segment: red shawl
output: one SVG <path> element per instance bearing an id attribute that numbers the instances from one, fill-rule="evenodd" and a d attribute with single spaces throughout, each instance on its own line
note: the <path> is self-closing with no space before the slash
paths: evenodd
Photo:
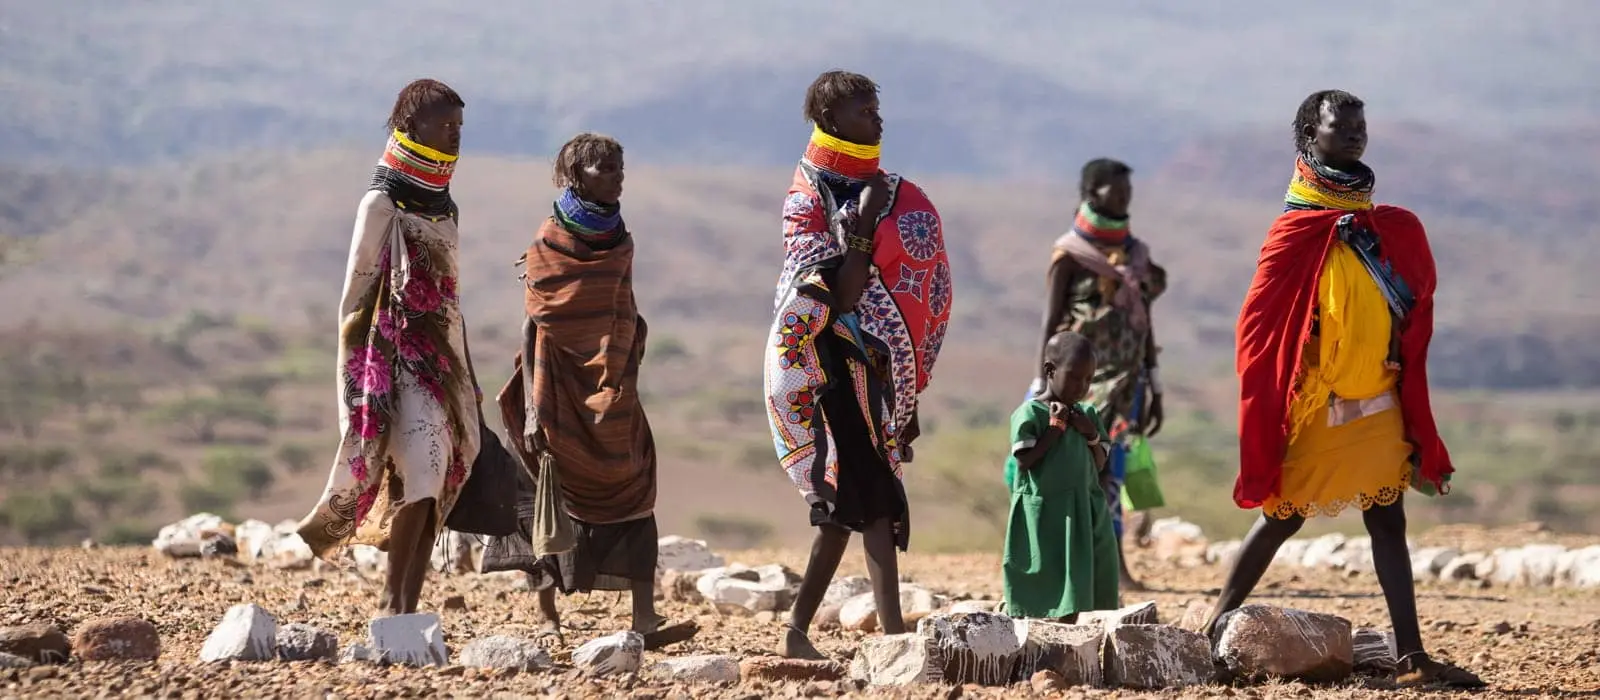
<path id="1" fill-rule="evenodd" d="M 1334 226 L 1345 210 L 1287 211 L 1273 223 L 1263 245 L 1254 278 L 1241 310 L 1236 333 L 1236 367 L 1240 381 L 1240 468 L 1233 499 L 1243 509 L 1255 508 L 1279 492 L 1288 432 L 1288 408 L 1304 346 L 1310 332 L 1311 313 L 1327 253 L 1337 239 Z M 1382 206 L 1356 214 L 1360 223 L 1379 235 L 1382 254 L 1416 295 L 1416 304 L 1400 328 L 1402 369 L 1398 388 L 1407 437 L 1420 459 L 1421 475 L 1445 492 L 1444 478 L 1453 471 L 1449 455 L 1438 433 L 1429 400 L 1426 366 L 1427 351 L 1433 330 L 1433 296 L 1438 278 L 1424 228 L 1415 215 L 1400 207 Z"/>

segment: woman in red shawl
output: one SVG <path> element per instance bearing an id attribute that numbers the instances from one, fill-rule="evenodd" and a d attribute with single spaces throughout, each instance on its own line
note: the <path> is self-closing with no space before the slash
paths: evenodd
<path id="1" fill-rule="evenodd" d="M 1269 230 L 1237 325 L 1236 362 L 1241 384 L 1240 425 L 1241 466 L 1234 497 L 1240 508 L 1262 508 L 1262 516 L 1247 536 L 1204 632 L 1228 634 L 1221 616 L 1241 606 L 1284 542 L 1299 531 L 1306 517 L 1337 514 L 1350 504 L 1359 507 L 1371 538 L 1374 565 L 1392 619 L 1400 685 L 1484 686 L 1474 673 L 1431 659 L 1424 650 L 1418 624 L 1403 499 L 1407 485 L 1428 494 L 1449 492 L 1450 458 L 1436 428 L 1428 397 L 1426 358 L 1432 331 L 1436 274 L 1425 231 L 1416 216 L 1401 207 L 1372 205 L 1373 171 L 1360 161 L 1368 141 L 1363 101 L 1343 91 L 1312 93 L 1301 105 L 1293 126 L 1299 154 L 1283 212 Z"/>

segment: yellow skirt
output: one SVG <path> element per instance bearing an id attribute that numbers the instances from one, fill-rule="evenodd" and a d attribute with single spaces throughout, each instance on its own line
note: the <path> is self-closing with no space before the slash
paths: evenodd
<path id="1" fill-rule="evenodd" d="M 1365 510 L 1375 505 L 1395 504 L 1409 485 L 1411 445 L 1404 439 L 1403 415 L 1397 406 L 1336 426 L 1328 426 L 1328 408 L 1324 406 L 1288 447 L 1283 467 L 1280 494 L 1267 499 L 1263 505 L 1263 513 L 1274 518 L 1334 516 L 1353 505 Z"/>

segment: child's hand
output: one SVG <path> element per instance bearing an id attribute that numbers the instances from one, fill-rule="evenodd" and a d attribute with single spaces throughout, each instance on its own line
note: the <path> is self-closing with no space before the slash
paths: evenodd
<path id="1" fill-rule="evenodd" d="M 1074 407 L 1071 411 L 1068 419 L 1071 427 L 1075 430 L 1087 440 L 1094 441 L 1099 435 L 1099 428 L 1091 418 L 1085 412 L 1078 410 Z"/>
<path id="2" fill-rule="evenodd" d="M 1051 402 L 1049 406 L 1049 420 L 1051 426 L 1060 430 L 1065 431 L 1068 427 L 1069 418 L 1072 411 L 1071 407 L 1067 404 L 1060 402 Z"/>

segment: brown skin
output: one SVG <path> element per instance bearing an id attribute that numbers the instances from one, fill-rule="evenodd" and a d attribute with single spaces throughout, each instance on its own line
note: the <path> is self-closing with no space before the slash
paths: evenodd
<path id="1" fill-rule="evenodd" d="M 1432 660 L 1424 650 L 1417 616 L 1413 574 L 1406 534 L 1407 524 L 1403 497 L 1392 504 L 1373 507 L 1362 512 L 1363 522 L 1372 540 L 1374 568 L 1389 611 L 1399 660 L 1395 680 L 1402 685 L 1442 685 L 1460 688 L 1478 688 L 1486 685 L 1475 675 L 1458 667 Z M 1212 612 L 1201 632 L 1212 637 L 1223 615 L 1241 606 L 1272 562 L 1281 545 L 1299 531 L 1305 520 L 1299 517 L 1280 519 L 1262 515 L 1247 535 Z M 1306 128 L 1305 134 L 1311 138 L 1310 150 L 1321 162 L 1337 168 L 1350 166 L 1360 160 L 1367 144 L 1366 121 L 1362 107 L 1331 109 L 1323 104 L 1319 123 Z"/>
<path id="2" fill-rule="evenodd" d="M 792 611 L 790 624 L 777 645 L 777 653 L 786 658 L 826 659 L 805 636 L 848 545 L 851 532 L 834 526 L 820 526 Z M 863 542 L 878 615 L 879 627 L 885 635 L 905 632 L 899 597 L 898 565 L 893 523 L 886 519 L 869 524 L 863 531 Z M 882 142 L 883 124 L 876 95 L 852 96 L 824 109 L 819 127 L 831 136 L 853 143 L 873 146 Z M 842 313 L 853 311 L 871 275 L 871 253 L 848 249 L 833 286 L 835 311 Z M 869 180 L 861 195 L 861 204 L 854 234 L 867 239 L 875 238 L 879 214 L 887 203 L 887 183 L 881 171 Z M 911 443 L 920 433 L 919 422 L 914 414 L 901 433 L 901 449 L 905 461 L 911 460 Z"/>
<path id="3" fill-rule="evenodd" d="M 1304 134 L 1311 138 L 1310 150 L 1324 164 L 1337 168 L 1348 168 L 1361 160 L 1368 142 L 1367 123 L 1363 106 L 1346 106 L 1335 109 L 1324 104 L 1321 109 L 1321 118 L 1318 124 L 1306 126 Z"/>
<path id="4" fill-rule="evenodd" d="M 579 180 L 573 184 L 579 196 L 591 201 L 607 204 L 618 204 L 623 193 L 624 163 L 620 153 L 602 158 L 599 162 L 583 164 L 579 171 Z M 665 620 L 654 609 L 654 581 L 653 577 L 631 582 L 632 616 L 632 629 L 646 636 L 647 646 L 654 646 L 652 636 Z M 539 591 L 538 607 L 544 632 L 561 639 L 561 622 L 556 600 L 556 589 L 552 587 Z M 534 396 L 532 364 L 535 357 L 537 325 L 531 318 L 525 318 L 523 329 L 524 396 Z M 531 417 L 523 433 L 530 452 L 537 454 L 548 448 L 548 441 L 542 429 Z"/>
<path id="5" fill-rule="evenodd" d="M 430 564 L 433 541 L 439 526 L 435 500 L 430 498 L 407 504 L 396 511 L 391 522 L 389 538 L 385 548 L 390 557 L 380 604 L 383 611 L 389 614 L 407 614 L 416 612 L 425 576 Z M 411 119 L 405 130 L 408 137 L 419 144 L 452 155 L 459 155 L 463 109 L 451 106 L 423 110 Z M 469 348 L 465 347 L 470 380 L 477 386 Z"/>

